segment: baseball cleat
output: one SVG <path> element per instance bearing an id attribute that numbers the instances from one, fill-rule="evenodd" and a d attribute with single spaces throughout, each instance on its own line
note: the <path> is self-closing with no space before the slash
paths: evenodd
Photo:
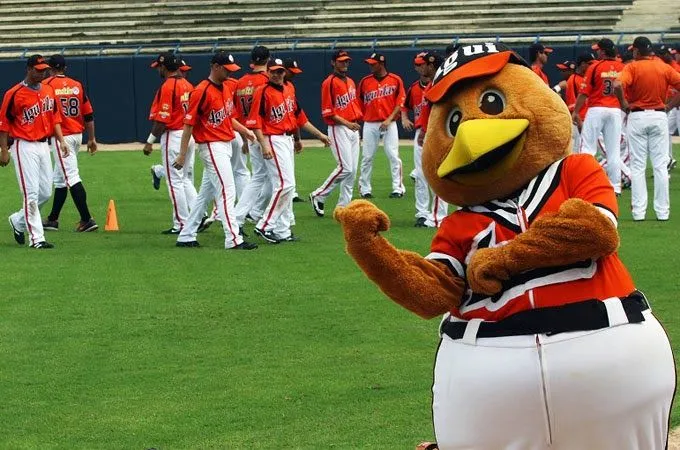
<path id="1" fill-rule="evenodd" d="M 53 220 L 47 220 L 42 223 L 42 225 L 44 230 L 51 231 L 58 231 L 59 227 L 58 221 L 57 220 L 51 221 Z"/>
<path id="2" fill-rule="evenodd" d="M 389 198 L 400 198 L 404 197 L 404 194 L 400 192 L 392 192 L 389 196 Z"/>
<path id="3" fill-rule="evenodd" d="M 250 223 L 254 223 L 253 224 L 257 223 L 257 220 L 254 218 L 249 214 L 248 213 L 245 217 L 245 220 Z"/>
<path id="4" fill-rule="evenodd" d="M 24 245 L 25 243 L 25 236 L 24 232 L 21 232 L 17 230 L 12 221 L 11 217 L 8 218 L 12 230 L 13 232 L 13 236 L 16 242 L 20 245 Z"/>
<path id="5" fill-rule="evenodd" d="M 54 245 L 46 241 L 42 241 L 30 246 L 33 248 L 40 249 L 50 249 L 54 248 Z"/>
<path id="6" fill-rule="evenodd" d="M 280 240 L 276 234 L 271 231 L 264 231 L 256 227 L 254 230 L 255 234 L 259 236 L 265 240 L 266 241 L 272 244 L 277 244 L 281 241 Z"/>
<path id="7" fill-rule="evenodd" d="M 258 248 L 258 245 L 254 243 L 243 241 L 243 242 L 239 244 L 234 247 L 229 248 L 229 250 L 253 250 Z"/>
<path id="8" fill-rule="evenodd" d="M 673 170 L 676 166 L 677 164 L 677 160 L 673 158 L 669 161 L 669 162 L 667 167 L 669 172 Z"/>
<path id="9" fill-rule="evenodd" d="M 150 169 L 150 170 L 152 177 L 153 188 L 158 191 L 160 188 L 161 179 L 157 175 L 155 171 L 153 165 Z"/>
<path id="10" fill-rule="evenodd" d="M 200 247 L 200 245 L 198 241 L 179 242 L 180 241 L 176 242 L 176 247 L 189 248 L 193 248 Z"/>
<path id="11" fill-rule="evenodd" d="M 288 236 L 289 237 L 279 239 L 279 242 L 298 242 L 300 239 L 292 233 Z"/>
<path id="12" fill-rule="evenodd" d="M 317 216 L 322 217 L 323 217 L 325 213 L 324 210 L 324 203 L 317 200 L 316 199 L 312 193 L 310 193 L 309 196 L 310 201 Z"/>
<path id="13" fill-rule="evenodd" d="M 91 218 L 86 222 L 80 221 L 77 225 L 76 232 L 92 232 L 97 230 L 98 226 L 93 218 Z"/>
<path id="14" fill-rule="evenodd" d="M 212 223 L 216 220 L 208 216 L 203 216 L 202 220 L 201 221 L 197 230 L 200 233 L 207 230 L 212 224 Z"/>
<path id="15" fill-rule="evenodd" d="M 292 202 L 295 203 L 301 202 L 305 202 L 305 200 L 298 195 L 297 194 L 294 198 L 293 196 Z"/>
<path id="16" fill-rule="evenodd" d="M 414 226 L 418 228 L 426 228 L 427 226 L 426 222 L 426 218 L 422 217 L 418 217 L 416 221 Z"/>
<path id="17" fill-rule="evenodd" d="M 162 231 L 161 234 L 166 235 L 176 235 L 180 233 L 180 230 L 172 228 L 170 228 L 170 229 Z"/>
<path id="18" fill-rule="evenodd" d="M 372 193 L 368 192 L 369 193 L 361 194 L 361 198 L 368 199 L 374 198 L 373 197 Z"/>

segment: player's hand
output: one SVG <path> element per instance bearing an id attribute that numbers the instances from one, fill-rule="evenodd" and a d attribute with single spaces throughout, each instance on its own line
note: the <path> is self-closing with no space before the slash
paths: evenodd
<path id="1" fill-rule="evenodd" d="M 254 142 L 257 140 L 256 136 L 252 130 L 247 130 L 247 132 L 244 132 L 244 134 L 246 138 L 247 141 Z"/>
<path id="2" fill-rule="evenodd" d="M 152 153 L 153 149 L 153 148 L 152 144 L 146 143 L 143 148 L 143 151 L 144 155 L 148 156 Z"/>
<path id="3" fill-rule="evenodd" d="M 414 126 L 413 122 L 412 122 L 406 117 L 405 116 L 402 120 L 402 127 L 407 131 L 412 131 Z"/>
<path id="4" fill-rule="evenodd" d="M 0 167 L 4 167 L 8 165 L 10 160 L 9 150 L 3 150 L 1 151 L 0 152 Z"/>
<path id="5" fill-rule="evenodd" d="M 624 99 L 623 103 L 621 103 L 621 108 L 624 112 L 628 113 L 629 111 L 629 105 L 627 101 L 627 100 Z"/>
<path id="6" fill-rule="evenodd" d="M 241 149 L 242 154 L 249 154 L 249 147 L 247 139 L 246 141 L 245 139 Z"/>
<path id="7" fill-rule="evenodd" d="M 294 142 L 294 152 L 297 154 L 301 153 L 303 149 L 303 145 L 301 140 L 298 140 Z"/>
<path id="8" fill-rule="evenodd" d="M 172 166 L 176 169 L 180 170 L 184 167 L 185 161 L 185 157 L 181 155 L 179 155 L 173 163 Z"/>
<path id="9" fill-rule="evenodd" d="M 273 158 L 274 155 L 272 150 L 269 144 L 267 143 L 263 146 L 262 147 L 262 154 L 263 158 L 268 160 Z"/>
<path id="10" fill-rule="evenodd" d="M 422 131 L 418 134 L 418 138 L 417 140 L 418 146 L 422 147 L 424 144 L 425 137 L 426 133 L 425 133 L 421 130 Z"/>
<path id="11" fill-rule="evenodd" d="M 65 143 L 63 139 L 60 139 L 59 142 L 59 146 L 63 157 L 68 157 L 70 153 L 68 146 Z"/>
<path id="12" fill-rule="evenodd" d="M 362 126 L 358 123 L 354 122 L 349 122 L 347 125 L 348 128 L 353 131 L 360 131 L 361 127 Z"/>
<path id="13" fill-rule="evenodd" d="M 330 140 L 328 136 L 324 134 L 321 134 L 318 138 L 326 147 L 330 146 Z"/>
<path id="14" fill-rule="evenodd" d="M 386 131 L 392 122 L 391 120 L 387 119 L 381 123 L 379 129 L 382 131 Z"/>
<path id="15" fill-rule="evenodd" d="M 98 145 L 96 141 L 97 140 L 91 139 L 93 140 L 88 140 L 87 145 L 88 152 L 92 155 L 96 153 L 98 149 Z"/>

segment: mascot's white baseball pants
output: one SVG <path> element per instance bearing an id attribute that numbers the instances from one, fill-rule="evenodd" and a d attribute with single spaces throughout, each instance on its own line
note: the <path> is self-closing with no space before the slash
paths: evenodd
<path id="1" fill-rule="evenodd" d="M 643 313 L 645 321 L 633 324 L 628 323 L 594 331 L 490 338 L 475 338 L 474 332 L 457 341 L 443 335 L 436 358 L 433 389 L 433 413 L 436 439 L 441 450 L 663 450 L 666 445 L 671 405 L 675 388 L 675 367 L 668 339 L 662 327 L 648 309 Z"/>
<path id="2" fill-rule="evenodd" d="M 374 159 L 382 134 L 380 130 L 381 122 L 365 122 L 363 129 L 363 153 L 361 161 L 361 171 L 359 181 L 359 188 L 362 195 L 372 192 L 371 179 Z M 403 175 L 402 163 L 399 157 L 399 148 L 398 131 L 396 122 L 392 122 L 384 133 L 383 145 L 390 165 L 392 180 L 392 192 L 404 194 L 405 190 L 402 179 Z"/>
<path id="3" fill-rule="evenodd" d="M 160 140 L 162 164 L 165 170 L 165 178 L 169 196 L 173 209 L 173 228 L 177 230 L 181 230 L 185 227 L 189 217 L 190 211 L 190 207 L 195 200 L 197 195 L 195 187 L 193 183 L 193 162 L 195 158 L 195 154 L 187 154 L 186 159 L 187 165 L 181 169 L 174 168 L 172 164 L 179 155 L 181 139 L 183 130 L 166 130 L 162 135 Z"/>
<path id="4" fill-rule="evenodd" d="M 231 163 L 231 157 L 232 145 L 230 140 L 229 142 L 214 142 L 198 144 L 198 153 L 204 167 L 201 185 L 196 199 L 192 207 L 187 223 L 178 236 L 177 242 L 190 242 L 196 240 L 197 231 L 207 207 L 210 201 L 214 200 L 225 235 L 225 248 L 231 248 L 243 242 L 234 214 L 235 188 Z"/>
<path id="5" fill-rule="evenodd" d="M 266 166 L 273 189 L 272 195 L 262 217 L 256 225 L 261 231 L 272 231 L 280 238 L 288 238 L 291 234 L 290 210 L 292 209 L 292 201 L 295 190 L 294 161 L 294 142 L 292 136 L 284 135 L 268 135 L 267 138 L 274 155 L 272 159 L 264 161 Z"/>
<path id="6" fill-rule="evenodd" d="M 55 139 L 51 139 L 50 146 L 51 151 L 54 158 L 53 181 L 55 188 L 70 188 L 82 181 L 79 174 L 78 161 L 77 157 L 82 141 L 82 134 L 73 134 L 64 136 L 64 141 L 68 147 L 69 155 L 65 157 L 61 154 L 63 153 L 57 149 L 57 144 Z"/>
<path id="7" fill-rule="evenodd" d="M 414 160 L 415 194 L 416 218 L 425 218 L 428 226 L 435 227 L 439 227 L 442 221 L 448 214 L 448 203 L 436 196 L 429 186 L 422 169 L 422 146 L 418 145 L 418 138 L 422 131 L 419 127 L 416 131 L 413 143 L 414 147 Z M 430 198 L 433 200 L 430 205 Z"/>
<path id="8" fill-rule="evenodd" d="M 28 231 L 30 239 L 30 245 L 34 245 L 45 240 L 40 211 L 40 207 L 50 199 L 52 188 L 52 169 L 50 157 L 50 150 L 47 142 L 33 142 L 16 139 L 11 147 L 11 153 L 14 164 L 18 182 L 22 197 L 22 209 L 11 215 L 9 219 L 17 230 L 24 232 Z"/>
<path id="9" fill-rule="evenodd" d="M 607 162 L 606 172 L 615 192 L 620 194 L 621 190 L 621 172 L 620 147 L 622 127 L 622 118 L 620 108 L 598 107 L 588 108 L 581 132 L 581 148 L 580 153 L 587 153 L 594 156 L 597 152 L 597 144 L 600 133 L 603 135 Z"/>
<path id="10" fill-rule="evenodd" d="M 240 199 L 242 194 L 250 179 L 250 172 L 247 166 L 247 158 L 242 149 L 243 147 L 243 139 L 239 133 L 235 133 L 235 139 L 231 141 L 232 143 L 232 154 L 231 161 L 236 193 L 236 198 Z"/>
<path id="11" fill-rule="evenodd" d="M 342 125 L 328 125 L 328 135 L 331 141 L 331 152 L 337 163 L 336 167 L 320 187 L 313 191 L 312 196 L 317 198 L 321 202 L 325 202 L 326 199 L 335 188 L 339 186 L 340 190 L 337 206 L 345 206 L 352 200 L 354 183 L 356 178 L 360 149 L 360 135 L 358 131 L 354 131 Z"/>
<path id="12" fill-rule="evenodd" d="M 645 220 L 647 201 L 646 165 L 648 156 L 651 161 L 654 178 L 654 209 L 658 220 L 668 220 L 670 211 L 669 194 L 669 176 L 667 167 L 669 162 L 668 149 L 668 123 L 666 113 L 662 111 L 651 111 L 632 112 L 628 115 L 627 134 L 631 163 L 631 191 L 632 215 L 634 220 Z"/>
<path id="13" fill-rule="evenodd" d="M 241 227 L 244 224 L 246 215 L 250 214 L 255 218 L 254 214 L 261 202 L 267 204 L 271 196 L 272 189 L 264 159 L 259 145 L 256 141 L 249 144 L 249 152 L 252 171 L 252 175 L 249 181 L 238 200 L 235 213 L 236 220 Z"/>

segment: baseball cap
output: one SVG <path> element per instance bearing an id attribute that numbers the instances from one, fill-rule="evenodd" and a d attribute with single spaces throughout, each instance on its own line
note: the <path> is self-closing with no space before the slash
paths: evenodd
<path id="1" fill-rule="evenodd" d="M 606 38 L 602 38 L 596 43 L 591 46 L 592 51 L 593 50 L 610 50 L 615 49 L 615 45 L 613 41 L 610 39 Z"/>
<path id="2" fill-rule="evenodd" d="M 662 43 L 657 45 L 654 50 L 655 52 L 658 56 L 674 54 L 674 49 L 673 49 L 667 45 Z"/>
<path id="3" fill-rule="evenodd" d="M 298 74 L 303 72 L 299 67 L 297 61 L 292 58 L 287 58 L 283 60 L 284 66 L 286 69 L 293 73 Z"/>
<path id="4" fill-rule="evenodd" d="M 621 59 L 623 63 L 630 61 L 632 61 L 634 58 L 632 52 L 628 51 L 626 51 L 621 55 Z"/>
<path id="5" fill-rule="evenodd" d="M 385 63 L 386 59 L 384 55 L 379 53 L 377 53 L 373 52 L 365 61 L 366 63 L 371 64 Z"/>
<path id="6" fill-rule="evenodd" d="M 192 70 L 192 67 L 185 62 L 186 61 L 182 59 L 181 61 L 180 59 L 180 65 L 179 70 L 183 71 L 181 72 L 186 72 Z"/>
<path id="7" fill-rule="evenodd" d="M 241 67 L 235 63 L 234 56 L 224 51 L 217 51 L 211 59 L 211 64 L 218 64 L 222 66 L 229 71 L 233 72 L 238 71 Z"/>
<path id="8" fill-rule="evenodd" d="M 534 43 L 529 47 L 530 52 L 541 53 L 543 52 L 548 53 L 552 53 L 554 49 L 547 47 L 546 47 L 540 43 Z"/>
<path id="9" fill-rule="evenodd" d="M 66 62 L 64 56 L 60 54 L 53 54 L 48 60 L 48 64 L 51 68 L 55 69 L 60 70 L 64 69 L 66 66 Z"/>
<path id="10" fill-rule="evenodd" d="M 176 70 L 180 67 L 180 62 L 174 53 L 167 51 L 169 52 L 164 52 L 159 55 L 152 63 L 149 67 L 155 68 L 159 66 L 163 66 L 170 70 Z"/>
<path id="11" fill-rule="evenodd" d="M 565 60 L 565 61 L 555 64 L 558 69 L 566 71 L 567 70 L 574 70 L 576 66 L 574 62 L 569 60 Z"/>
<path id="12" fill-rule="evenodd" d="M 44 70 L 50 67 L 48 63 L 47 63 L 42 55 L 36 54 L 29 57 L 27 61 L 27 67 L 31 67 L 37 70 Z"/>
<path id="13" fill-rule="evenodd" d="M 251 62 L 255 64 L 260 65 L 264 64 L 268 61 L 270 56 L 270 52 L 268 48 L 264 46 L 255 46 L 251 52 Z"/>
<path id="14" fill-rule="evenodd" d="M 280 70 L 285 70 L 285 66 L 283 60 L 278 58 L 274 58 L 270 60 L 269 60 L 267 64 L 268 71 L 269 70 L 273 71 Z"/>
<path id="15" fill-rule="evenodd" d="M 415 64 L 432 64 L 437 67 L 441 65 L 443 61 L 443 57 L 435 52 L 422 52 L 417 55 L 415 59 Z"/>
<path id="16" fill-rule="evenodd" d="M 634 39 L 633 44 L 628 47 L 629 52 L 635 48 L 641 51 L 648 51 L 652 49 L 652 43 L 647 37 L 643 36 L 639 36 Z"/>
<path id="17" fill-rule="evenodd" d="M 589 63 L 593 62 L 595 58 L 594 57 L 591 53 L 587 52 L 581 54 L 577 57 L 575 65 L 578 66 L 584 62 L 588 62 Z"/>
<path id="18" fill-rule="evenodd" d="M 333 61 L 342 61 L 351 60 L 351 57 L 350 57 L 348 52 L 344 50 L 340 49 L 333 53 L 332 60 Z"/>

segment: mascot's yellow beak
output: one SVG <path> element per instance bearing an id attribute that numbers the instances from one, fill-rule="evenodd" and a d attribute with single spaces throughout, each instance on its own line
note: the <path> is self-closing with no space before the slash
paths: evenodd
<path id="1" fill-rule="evenodd" d="M 524 144 L 524 132 L 528 127 L 530 122 L 526 119 L 472 119 L 460 124 L 451 149 L 437 170 L 437 175 L 441 178 L 449 176 L 455 176 L 457 180 L 471 184 L 483 184 L 506 173 L 512 166 L 520 154 Z"/>

